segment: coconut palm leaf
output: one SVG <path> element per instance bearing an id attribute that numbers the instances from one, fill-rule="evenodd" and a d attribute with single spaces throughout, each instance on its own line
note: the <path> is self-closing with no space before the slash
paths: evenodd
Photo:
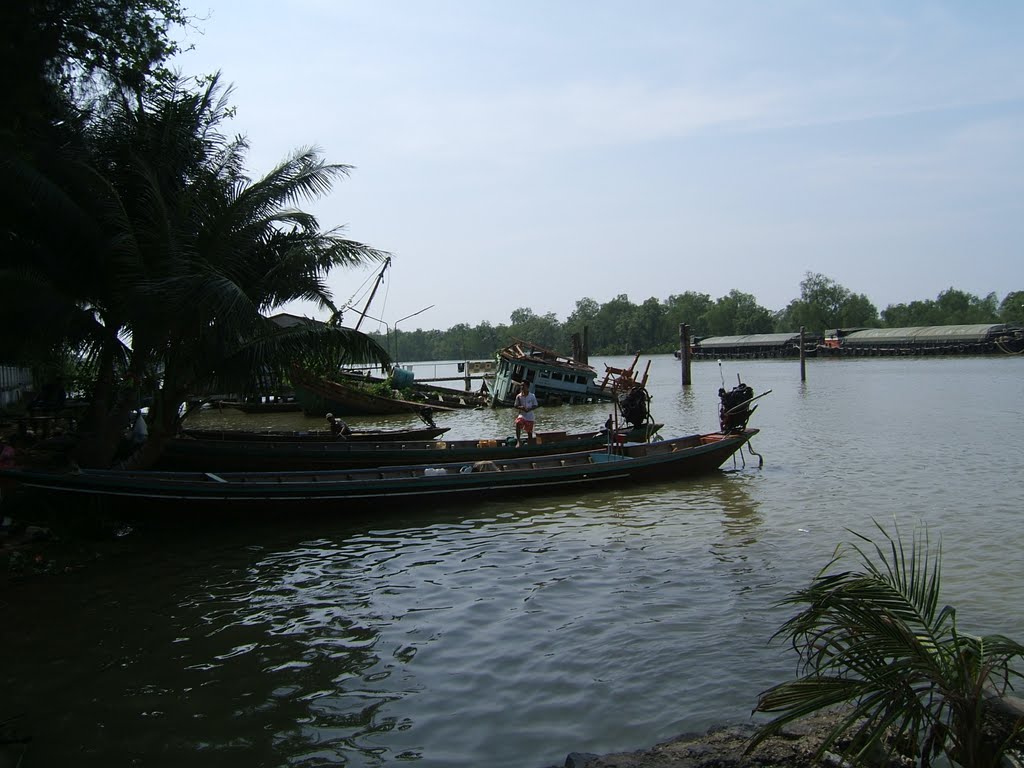
<path id="1" fill-rule="evenodd" d="M 802 611 L 784 623 L 774 637 L 786 637 L 799 656 L 801 677 L 762 692 L 755 711 L 781 713 L 755 734 L 750 749 L 787 724 L 817 711 L 844 705 L 848 714 L 820 748 L 829 749 L 843 734 L 854 736 L 846 751 L 855 758 L 891 738 L 925 763 L 940 749 L 965 766 L 989 766 L 1006 748 L 993 742 L 991 711 L 984 705 L 985 691 L 994 687 L 1004 691 L 1014 673 L 1010 662 L 1024 655 L 1024 647 L 1003 636 L 971 637 L 958 632 L 954 608 L 940 605 L 941 547 L 931 548 L 926 529 L 916 531 L 907 547 L 898 533 L 892 537 L 876 522 L 881 538 L 877 541 L 851 531 L 858 541 L 841 549 L 808 586 L 784 598 L 782 606 L 802 606 Z M 841 559 L 851 553 L 859 557 L 860 571 L 834 571 Z"/>
<path id="2" fill-rule="evenodd" d="M 215 77 L 195 92 L 173 83 L 135 100 L 116 101 L 89 123 L 78 144 L 33 164 L 8 154 L 0 156 L 0 177 L 22 195 L 7 194 L 3 232 L 10 245 L 0 256 L 4 295 L 12 300 L 1 312 L 16 337 L 43 347 L 85 346 L 96 351 L 100 372 L 94 403 L 108 421 L 107 435 L 118 436 L 127 399 L 119 394 L 118 379 L 151 388 L 155 398 L 150 421 L 151 448 L 175 429 L 179 403 L 186 394 L 225 382 L 241 383 L 268 372 L 283 375 L 291 363 L 313 358 L 390 363 L 386 352 L 366 336 L 345 329 L 312 323 L 281 330 L 265 316 L 289 301 L 308 300 L 335 314 L 327 277 L 331 269 L 382 260 L 388 254 L 343 237 L 340 229 L 321 230 L 317 219 L 299 206 L 325 193 L 350 167 L 326 163 L 315 148 L 294 152 L 263 178 L 251 181 L 244 172 L 245 139 L 223 136 L 219 126 L 229 113 L 226 92 Z M 14 290 L 30 288 L 44 316 L 31 323 L 9 310 L 20 306 Z M 98 443 L 96 459 L 81 463 L 103 464 Z"/>

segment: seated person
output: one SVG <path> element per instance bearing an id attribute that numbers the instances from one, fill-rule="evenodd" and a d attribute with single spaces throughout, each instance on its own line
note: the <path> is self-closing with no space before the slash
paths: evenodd
<path id="1" fill-rule="evenodd" d="M 351 430 L 348 426 L 342 419 L 334 417 L 332 413 L 327 413 L 326 418 L 330 428 L 332 436 L 339 439 L 343 439 L 351 434 Z"/>

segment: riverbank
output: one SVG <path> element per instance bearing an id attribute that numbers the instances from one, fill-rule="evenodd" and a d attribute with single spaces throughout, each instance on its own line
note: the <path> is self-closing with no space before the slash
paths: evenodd
<path id="1" fill-rule="evenodd" d="M 581 752 L 570 753 L 562 765 L 552 765 L 547 768 L 663 768 L 766 768 L 780 766 L 787 768 L 838 768 L 846 763 L 837 752 L 826 751 L 818 758 L 817 751 L 827 735 L 838 722 L 839 714 L 832 712 L 812 716 L 784 728 L 779 735 L 767 739 L 749 754 L 743 753 L 756 728 L 751 722 L 714 728 L 703 734 L 685 734 L 643 750 L 599 755 Z M 892 768 L 907 768 L 915 763 L 912 759 L 897 756 L 875 764 Z"/>

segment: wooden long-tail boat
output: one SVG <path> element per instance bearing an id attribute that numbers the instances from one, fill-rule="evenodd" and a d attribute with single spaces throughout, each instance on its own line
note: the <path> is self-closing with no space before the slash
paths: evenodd
<path id="1" fill-rule="evenodd" d="M 323 416 L 329 412 L 339 416 L 400 414 L 421 413 L 425 411 L 451 411 L 459 409 L 439 398 L 414 401 L 377 395 L 354 383 L 328 380 L 298 369 L 293 369 L 291 377 L 297 400 L 301 403 L 303 412 L 310 416 Z"/>
<path id="2" fill-rule="evenodd" d="M 716 470 L 730 457 L 738 453 L 759 430 L 743 429 L 726 432 L 700 434 L 649 443 L 615 444 L 601 450 L 490 461 L 408 465 L 358 470 L 311 472 L 251 472 L 235 473 L 93 470 L 62 472 L 10 469 L 0 470 L 0 483 L 14 483 L 31 490 L 67 497 L 95 498 L 110 502 L 131 501 L 136 515 L 151 516 L 157 504 L 165 504 L 177 515 L 237 506 L 247 511 L 277 511 L 295 503 L 308 510 L 314 505 L 325 513 L 343 516 L 367 504 L 375 511 L 394 504 L 408 511 L 412 501 L 422 505 L 434 502 L 475 501 L 503 495 L 541 494 L 652 481 L 676 480 Z"/>
<path id="3" fill-rule="evenodd" d="M 609 442 L 608 431 L 601 430 L 582 433 L 551 432 L 541 433 L 516 445 L 515 439 L 451 440 L 414 439 L 398 440 L 345 440 L 337 439 L 305 440 L 285 439 L 222 440 L 188 437 L 170 439 L 164 448 L 156 468 L 168 470 L 235 471 L 267 471 L 362 468 L 397 465 L 492 461 L 557 453 L 579 452 L 600 449 Z M 646 442 L 661 428 L 662 424 L 651 423 L 613 431 L 611 442 Z"/>
<path id="4" fill-rule="evenodd" d="M 275 429 L 255 430 L 242 430 L 182 429 L 181 435 L 188 438 L 224 442 L 248 442 L 252 441 L 275 442 L 303 442 L 332 441 L 365 442 L 427 440 L 438 437 L 449 431 L 451 427 L 431 427 L 425 425 L 421 427 L 392 429 L 352 429 L 340 437 L 328 430 L 279 430 Z"/>

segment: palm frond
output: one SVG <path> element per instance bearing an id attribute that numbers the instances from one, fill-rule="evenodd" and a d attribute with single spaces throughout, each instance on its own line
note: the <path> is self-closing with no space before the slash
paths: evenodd
<path id="1" fill-rule="evenodd" d="M 781 712 L 754 740 L 755 745 L 787 723 L 841 703 L 851 708 L 845 724 L 856 732 L 854 751 L 861 755 L 870 745 L 881 743 L 887 734 L 911 738 L 915 751 L 946 749 L 965 766 L 980 759 L 986 765 L 992 746 L 982 732 L 991 719 L 983 700 L 986 689 L 1007 684 L 1016 674 L 1009 662 L 1024 656 L 1024 646 L 997 634 L 982 638 L 959 633 L 955 608 L 940 604 L 941 545 L 933 548 L 925 529 L 916 531 L 906 546 L 897 528 L 894 536 L 875 523 L 882 537 L 875 539 L 851 531 L 857 541 L 844 548 L 839 546 L 831 561 L 805 588 L 791 593 L 779 605 L 803 607 L 772 636 L 787 639 L 800 658 L 801 678 L 770 688 L 761 695 L 755 711 Z M 836 570 L 841 560 L 851 552 L 859 558 L 860 570 Z"/>

